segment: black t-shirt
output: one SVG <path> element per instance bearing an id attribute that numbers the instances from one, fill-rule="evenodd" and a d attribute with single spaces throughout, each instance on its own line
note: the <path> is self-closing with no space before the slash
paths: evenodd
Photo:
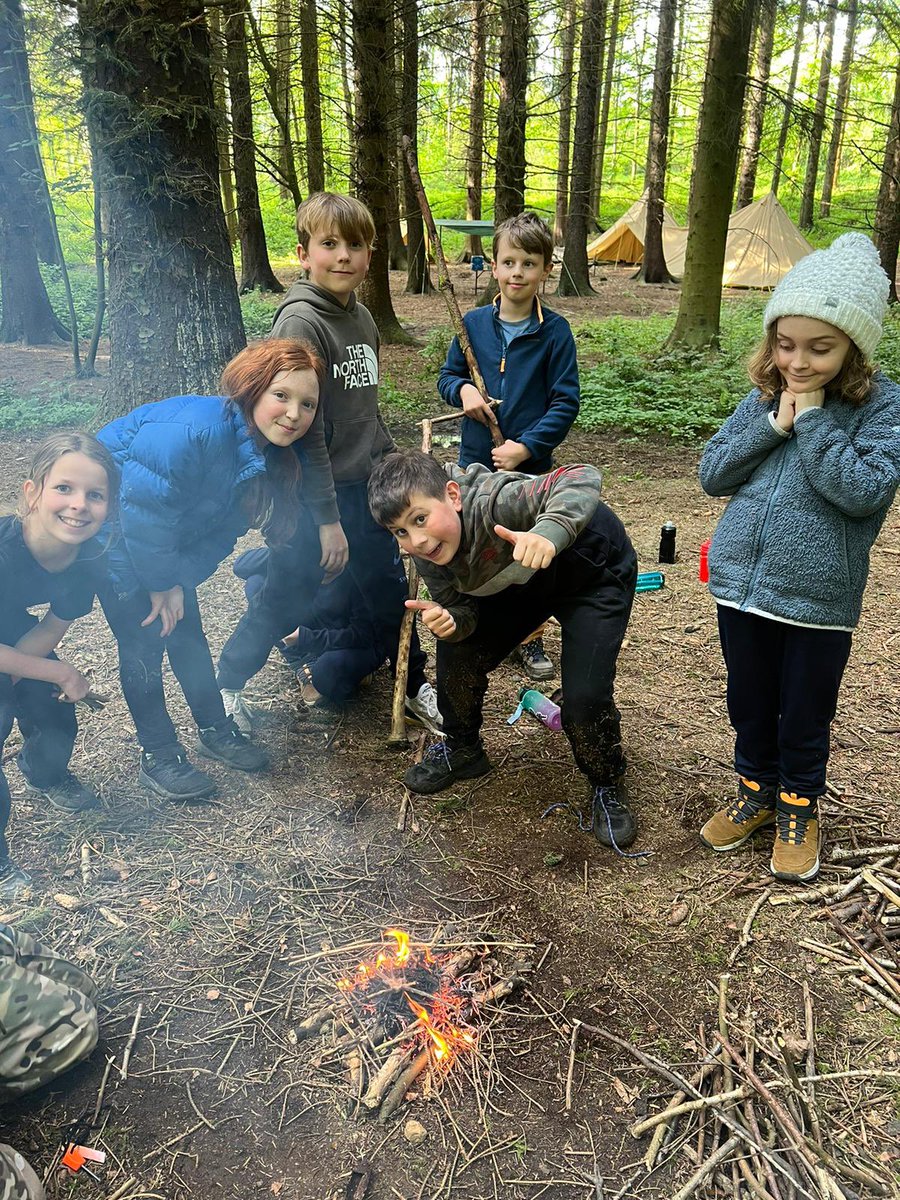
<path id="1" fill-rule="evenodd" d="M 95 595 L 107 572 L 106 557 L 102 545 L 94 538 L 80 545 L 78 558 L 61 572 L 49 572 L 33 557 L 24 540 L 22 525 L 16 517 L 0 518 L 0 644 L 13 646 L 35 621 L 26 610 L 32 606 L 49 603 L 51 612 L 61 620 L 70 621 L 91 612 Z"/>

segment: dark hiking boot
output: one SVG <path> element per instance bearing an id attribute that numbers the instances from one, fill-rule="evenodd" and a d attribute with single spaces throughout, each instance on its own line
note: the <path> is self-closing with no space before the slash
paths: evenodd
<path id="1" fill-rule="evenodd" d="M 16 899 L 31 882 L 31 877 L 10 859 L 2 859 L 0 863 L 0 898 L 7 900 Z"/>
<path id="2" fill-rule="evenodd" d="M 216 790 L 217 786 L 214 780 L 191 765 L 182 747 L 177 744 L 156 751 L 142 752 L 139 782 L 157 794 L 169 800 L 193 800 L 209 798 Z"/>
<path id="3" fill-rule="evenodd" d="M 516 653 L 516 657 L 528 676 L 534 681 L 544 681 L 554 678 L 557 673 L 555 666 L 546 653 L 542 638 L 536 638 L 518 646 Z"/>
<path id="4" fill-rule="evenodd" d="M 480 777 L 492 770 L 492 764 L 486 755 L 480 742 L 474 746 L 467 746 L 450 749 L 444 740 L 435 743 L 427 750 L 422 762 L 411 767 L 405 774 L 404 781 L 409 790 L 419 794 L 433 794 L 443 790 L 457 781 Z"/>
<path id="5" fill-rule="evenodd" d="M 774 788 L 740 776 L 737 801 L 712 816 L 702 828 L 699 835 L 704 844 L 718 852 L 727 852 L 735 849 L 748 840 L 757 830 L 774 822 L 776 800 Z"/>
<path id="6" fill-rule="evenodd" d="M 269 755 L 238 729 L 233 719 L 229 717 L 216 725 L 199 731 L 198 751 L 207 757 L 219 760 L 236 769 L 252 772 L 264 770 L 269 766 Z"/>
<path id="7" fill-rule="evenodd" d="M 820 864 L 818 851 L 819 833 L 817 817 L 817 801 L 785 790 L 779 790 L 776 806 L 776 836 L 770 866 L 771 873 L 780 880 L 788 882 L 807 882 L 815 879 L 819 872 Z"/>
<path id="8" fill-rule="evenodd" d="M 622 850 L 633 843 L 637 835 L 637 822 L 628 805 L 623 784 L 617 783 L 611 785 L 594 787 L 592 799 L 592 828 L 594 835 L 601 844 L 616 850 Z"/>
<path id="9" fill-rule="evenodd" d="M 58 782 L 50 786 L 42 788 L 30 783 L 26 778 L 26 792 L 32 795 L 39 795 L 48 800 L 52 806 L 61 811 L 69 813 L 75 813 L 99 807 L 100 801 L 96 793 L 82 783 L 70 772 L 66 772 L 65 776 Z"/>

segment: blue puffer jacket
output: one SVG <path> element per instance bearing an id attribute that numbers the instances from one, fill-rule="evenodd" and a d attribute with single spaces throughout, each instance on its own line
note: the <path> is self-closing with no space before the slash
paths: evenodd
<path id="1" fill-rule="evenodd" d="M 181 396 L 143 405 L 104 427 L 96 436 L 111 452 L 122 474 L 118 521 L 109 555 L 114 582 L 120 594 L 127 595 L 137 590 L 164 591 L 178 584 L 191 589 L 210 576 L 250 526 L 241 503 L 246 484 L 266 470 L 266 461 L 240 411 L 220 396 Z"/>
<path id="2" fill-rule="evenodd" d="M 492 305 L 476 308 L 465 314 L 464 323 L 489 395 L 501 402 L 497 415 L 503 437 L 525 444 L 532 456 L 518 469 L 538 475 L 552 470 L 552 451 L 564 440 L 579 411 L 580 396 L 575 341 L 567 319 L 541 306 L 535 297 L 533 327 L 513 340 L 504 354 L 504 338 L 498 315 L 499 297 Z M 444 401 L 458 408 L 462 406 L 460 395 L 463 384 L 473 382 L 458 341 L 455 336 L 438 379 L 438 389 Z M 467 418 L 462 423 L 459 465 L 465 467 L 479 462 L 493 470 L 491 434 L 485 425 Z"/>
<path id="3" fill-rule="evenodd" d="M 778 406 L 760 404 L 758 390 L 753 390 L 707 444 L 700 465 L 700 481 L 704 491 L 713 496 L 733 495 L 717 527 L 709 552 L 710 591 L 715 598 L 744 610 L 808 625 L 853 628 L 858 622 L 869 566 L 869 553 L 900 483 L 900 387 L 880 373 L 870 399 L 858 409 L 829 396 L 821 409 L 805 410 L 797 419 L 792 436 L 785 438 L 770 424 L 769 416 Z"/>

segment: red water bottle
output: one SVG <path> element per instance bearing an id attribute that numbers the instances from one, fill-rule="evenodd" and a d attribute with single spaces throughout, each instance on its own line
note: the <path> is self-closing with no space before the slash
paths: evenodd
<path id="1" fill-rule="evenodd" d="M 699 561 L 698 578 L 701 583 L 709 583 L 708 553 L 711 542 L 711 538 L 702 543 L 699 552 Z"/>

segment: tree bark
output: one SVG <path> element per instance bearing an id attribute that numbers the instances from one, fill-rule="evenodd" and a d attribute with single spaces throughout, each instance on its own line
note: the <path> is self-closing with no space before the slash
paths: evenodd
<path id="1" fill-rule="evenodd" d="M 642 263 L 638 277 L 645 283 L 657 284 L 673 282 L 665 261 L 662 236 L 663 224 L 663 206 L 666 174 L 675 28 L 677 15 L 677 0 L 660 0 L 659 20 L 645 183 L 647 194 L 645 239 Z"/>
<path id="2" fill-rule="evenodd" d="M 353 91 L 350 84 L 351 63 L 354 63 L 355 53 L 352 35 L 347 26 L 347 15 L 351 0 L 335 0 L 338 22 L 338 51 L 343 98 L 344 98 L 343 113 L 347 134 L 348 172 L 349 178 L 354 178 L 357 170 L 356 157 L 356 120 Z"/>
<path id="3" fill-rule="evenodd" d="M 689 229 L 681 299 L 675 326 L 667 344 L 673 346 L 696 348 L 717 347 L 718 341 L 726 235 L 740 139 L 740 127 L 753 19 L 753 5 L 742 0 L 713 0 L 711 28 L 688 211 Z"/>
<path id="4" fill-rule="evenodd" d="M 227 99 L 224 63 L 225 45 L 221 25 L 221 13 L 217 5 L 208 7 L 208 17 L 211 48 L 211 69 L 219 168 L 219 177 L 229 241 L 232 246 L 236 244 L 238 236 L 237 206 L 235 196 L 231 154 L 231 130 Z"/>
<path id="5" fill-rule="evenodd" d="M 102 184 L 108 212 L 109 320 L 111 360 L 104 418 L 108 419 L 146 401 L 169 395 L 216 391 L 221 368 L 246 343 L 219 188 L 208 35 L 201 0 L 80 0 L 79 17 L 83 38 L 89 46 L 85 64 L 87 116 L 93 124 Z"/>
<path id="6" fill-rule="evenodd" d="M 822 218 L 827 218 L 830 214 L 832 197 L 838 174 L 838 167 L 846 117 L 846 110 L 850 87 L 858 9 L 857 0 L 847 0 L 847 24 L 835 104 L 835 108 L 832 132 L 823 180 L 819 211 Z"/>
<path id="7" fill-rule="evenodd" d="M 469 125 L 466 154 L 466 220 L 481 220 L 482 214 L 483 159 L 484 153 L 484 116 L 486 59 L 485 0 L 471 0 L 469 102 Z M 479 235 L 467 235 L 459 262 L 470 262 L 473 255 L 483 255 L 482 241 Z"/>
<path id="8" fill-rule="evenodd" d="M 777 196 L 782 173 L 784 156 L 793 109 L 795 91 L 801 53 L 803 48 L 808 5 L 808 0 L 801 0 L 797 23 L 797 32 L 788 86 L 784 97 L 784 109 L 774 163 L 770 190 Z"/>
<path id="9" fill-rule="evenodd" d="M 837 7 L 836 0 L 832 0 L 827 6 L 827 11 L 816 100 L 810 134 L 807 163 L 798 222 L 799 229 L 807 230 L 812 229 L 815 193 L 825 122 L 826 107 L 831 71 L 831 63 Z"/>
<path id="10" fill-rule="evenodd" d="M 281 177 L 279 181 L 279 191 L 282 199 L 295 199 L 286 181 L 292 176 L 296 179 L 296 170 L 290 133 L 291 59 L 291 18 L 290 0 L 275 0 L 275 45 L 272 107 L 276 117 L 278 160 Z"/>
<path id="11" fill-rule="evenodd" d="M 760 0 L 758 24 L 758 38 L 754 77 L 748 82 L 749 96 L 749 109 L 746 138 L 743 154 L 735 208 L 740 209 L 753 203 L 768 90 L 768 82 L 772 56 L 777 5 L 777 0 Z"/>
<path id="12" fill-rule="evenodd" d="M 898 257 L 900 250 L 900 63 L 898 63 L 895 76 L 893 99 L 875 216 L 875 242 L 878 249 L 882 265 L 890 281 L 890 301 L 895 304 L 898 299 L 896 284 Z"/>
<path id="13" fill-rule="evenodd" d="M 417 151 L 419 35 L 418 37 L 418 9 L 417 0 L 402 0 L 401 15 L 401 26 L 403 66 L 401 78 L 401 133 L 409 137 L 415 154 Z M 422 214 L 409 171 L 402 169 L 404 205 L 407 229 L 407 278 L 405 291 L 409 294 L 425 294 L 434 290 L 430 277 Z"/>
<path id="14" fill-rule="evenodd" d="M 523 211 L 525 206 L 525 192 L 526 97 L 528 78 L 529 44 L 529 21 L 528 0 L 502 0 L 500 18 L 501 25 L 499 75 L 500 95 L 497 119 L 497 141 L 494 220 L 496 224 Z"/>
<path id="15" fill-rule="evenodd" d="M 368 206 L 375 222 L 376 238 L 368 276 L 360 289 L 360 297 L 370 310 L 383 340 L 390 343 L 409 344 L 414 342 L 402 328 L 393 308 L 389 285 L 388 234 L 389 147 L 397 129 L 397 107 L 391 48 L 389 44 L 388 29 L 390 0 L 353 0 L 353 52 L 356 82 L 355 190 L 360 200 Z"/>
<path id="16" fill-rule="evenodd" d="M 599 231 L 599 213 L 601 172 L 599 166 L 599 128 L 603 87 L 602 71 L 606 55 L 606 34 L 607 0 L 602 0 L 601 33 L 598 55 L 598 70 L 601 74 L 598 80 L 594 119 L 595 129 L 593 137 L 593 149 L 588 207 L 588 235 Z"/>
<path id="17" fill-rule="evenodd" d="M 226 56 L 231 103 L 234 169 L 237 193 L 238 231 L 241 254 L 241 273 L 239 291 L 243 294 L 256 289 L 279 293 L 284 290 L 274 273 L 269 262 L 259 200 L 246 35 L 245 0 L 232 0 L 225 12 Z"/>
<path id="18" fill-rule="evenodd" d="M 595 178 L 594 190 L 597 204 L 596 211 L 599 224 L 599 206 L 602 201 L 604 170 L 604 161 L 608 134 L 614 69 L 618 35 L 620 8 L 620 0 L 614 0 L 610 19 L 606 61 L 603 82 L 603 92 L 597 136 Z"/>
<path id="19" fill-rule="evenodd" d="M 299 0 L 300 30 L 299 34 L 305 134 L 306 138 L 306 165 L 308 192 L 313 193 L 325 190 L 324 147 L 322 125 L 317 21 L 315 0 Z"/>
<path id="20" fill-rule="evenodd" d="M 269 53 L 258 22 L 247 0 L 233 0 L 242 10 L 249 27 L 263 73 L 263 89 L 276 124 L 280 156 L 276 160 L 261 152 L 253 140 L 254 158 L 258 155 L 262 157 L 283 194 L 291 197 L 293 204 L 298 207 L 302 199 L 293 152 L 291 132 L 291 108 L 290 91 L 283 102 L 279 94 L 283 84 L 277 61 Z M 247 61 L 246 24 L 244 30 L 244 59 Z M 250 125 L 252 130 L 252 108 Z"/>
<path id="21" fill-rule="evenodd" d="M 559 81 L 560 108 L 558 140 L 556 197 L 554 227 L 554 243 L 561 246 L 565 241 L 568 210 L 569 174 L 570 157 L 574 50 L 577 15 L 576 10 L 576 0 L 562 0 L 559 15 L 561 26 L 561 59 Z"/>
<path id="22" fill-rule="evenodd" d="M 599 52 L 602 35 L 603 0 L 584 0 L 580 64 L 578 78 L 568 226 L 562 269 L 557 293 L 563 296 L 586 295 L 593 291 L 588 278 L 587 242 L 592 166 L 597 125 L 596 118 L 597 97 L 599 88 Z"/>

